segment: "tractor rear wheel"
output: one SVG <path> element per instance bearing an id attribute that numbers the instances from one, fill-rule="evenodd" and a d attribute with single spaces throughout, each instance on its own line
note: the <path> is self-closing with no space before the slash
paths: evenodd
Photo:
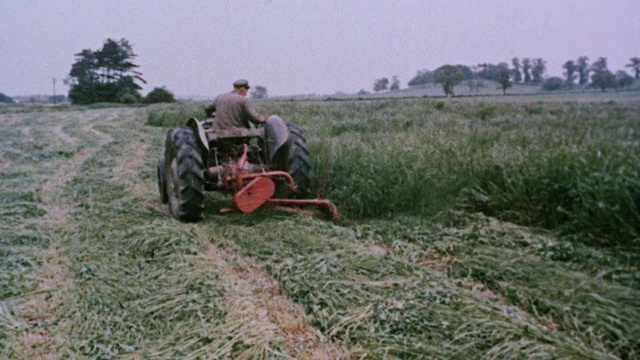
<path id="1" fill-rule="evenodd" d="M 165 147 L 165 174 L 168 199 L 171 215 L 181 221 L 187 222 L 201 220 L 204 204 L 204 164 L 200 153 L 196 136 L 191 127 L 181 126 L 168 131 Z"/>
<path id="2" fill-rule="evenodd" d="M 309 154 L 305 139 L 301 129 L 293 123 L 287 122 L 286 124 L 290 134 L 287 141 L 280 150 L 280 169 L 290 174 L 297 186 L 297 192 L 293 193 L 286 183 L 277 182 L 276 197 L 283 198 L 289 198 L 293 197 L 300 198 L 309 198 L 311 193 L 310 188 L 310 174 L 311 168 L 309 158 Z"/>

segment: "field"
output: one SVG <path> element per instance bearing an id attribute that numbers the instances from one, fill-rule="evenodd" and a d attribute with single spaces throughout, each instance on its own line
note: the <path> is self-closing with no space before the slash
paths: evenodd
<path id="1" fill-rule="evenodd" d="M 312 157 L 314 187 L 320 185 L 326 158 L 331 158 L 325 195 L 337 203 L 345 220 L 341 224 L 267 208 L 250 215 L 218 212 L 230 200 L 219 193 L 207 195 L 204 220 L 188 225 L 172 219 L 159 199 L 154 171 L 167 128 L 183 123 L 190 116 L 202 116 L 200 102 L 146 107 L 75 107 L 53 108 L 0 107 L 0 217 L 0 358 L 16 359 L 100 358 L 151 359 L 361 359 L 640 359 L 640 93 L 630 92 L 580 95 L 432 99 L 426 98 L 332 101 L 265 101 L 255 103 L 261 114 L 277 114 L 302 126 Z"/>

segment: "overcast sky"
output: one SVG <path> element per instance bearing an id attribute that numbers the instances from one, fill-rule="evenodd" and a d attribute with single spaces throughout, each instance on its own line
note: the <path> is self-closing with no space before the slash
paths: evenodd
<path id="1" fill-rule="evenodd" d="M 375 78 L 399 76 L 402 88 L 421 69 L 434 69 L 444 64 L 510 63 L 513 57 L 542 58 L 547 61 L 547 75 L 561 75 L 563 62 L 587 55 L 591 62 L 602 56 L 608 58 L 609 70 L 623 70 L 631 57 L 640 56 L 640 0 L 445 0 L 433 1 L 421 0 L 215 0 L 206 1 L 184 0 L 0 0 L 0 92 L 10 96 L 42 94 L 52 94 L 52 79 L 57 78 L 58 94 L 69 91 L 62 83 L 74 61 L 74 54 L 84 49 L 99 50 L 107 38 L 129 40 L 138 56 L 136 61 L 148 82 L 142 93 L 163 85 L 180 97 L 195 95 L 212 95 L 229 91 L 234 80 L 247 77 L 251 84 L 267 86 L 270 95 L 354 93 L 361 89 L 371 90 Z"/>

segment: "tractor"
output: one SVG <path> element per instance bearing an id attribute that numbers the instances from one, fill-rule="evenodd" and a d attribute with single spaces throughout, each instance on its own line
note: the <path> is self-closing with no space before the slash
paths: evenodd
<path id="1" fill-rule="evenodd" d="M 219 191 L 231 195 L 232 208 L 222 208 L 222 212 L 235 210 L 245 213 L 254 212 L 266 203 L 281 209 L 306 213 L 313 212 L 309 208 L 318 209 L 338 222 L 340 218 L 337 207 L 330 201 L 322 198 L 322 190 L 318 190 L 316 198 L 311 198 L 310 183 L 310 163 L 306 141 L 300 128 L 294 124 L 272 115 L 260 126 L 253 128 L 216 129 L 213 120 L 202 121 L 191 117 L 184 126 L 175 127 L 167 132 L 164 157 L 159 160 L 157 171 L 159 193 L 163 203 L 168 204 L 171 215 L 182 222 L 193 222 L 201 220 L 204 207 L 205 191 Z"/>

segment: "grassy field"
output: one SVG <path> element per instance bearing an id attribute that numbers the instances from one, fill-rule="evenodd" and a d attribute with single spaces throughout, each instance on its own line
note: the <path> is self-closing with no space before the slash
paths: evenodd
<path id="1" fill-rule="evenodd" d="M 337 203 L 345 220 L 342 224 L 266 209 L 250 215 L 218 212 L 230 200 L 218 194 L 207 195 L 204 220 L 193 225 L 176 222 L 160 202 L 155 183 L 155 167 L 167 128 L 202 115 L 202 104 L 189 103 L 139 108 L 0 108 L 0 172 L 0 357 L 12 359 L 104 358 L 131 359 L 165 358 L 294 359 L 503 359 L 507 358 L 640 359 L 640 96 L 636 93 L 437 99 L 399 99 L 348 101 L 266 101 L 257 103 L 259 112 L 279 115 L 302 126 L 312 155 L 314 185 L 319 185 L 326 157 L 331 156 L 326 195 Z"/>

